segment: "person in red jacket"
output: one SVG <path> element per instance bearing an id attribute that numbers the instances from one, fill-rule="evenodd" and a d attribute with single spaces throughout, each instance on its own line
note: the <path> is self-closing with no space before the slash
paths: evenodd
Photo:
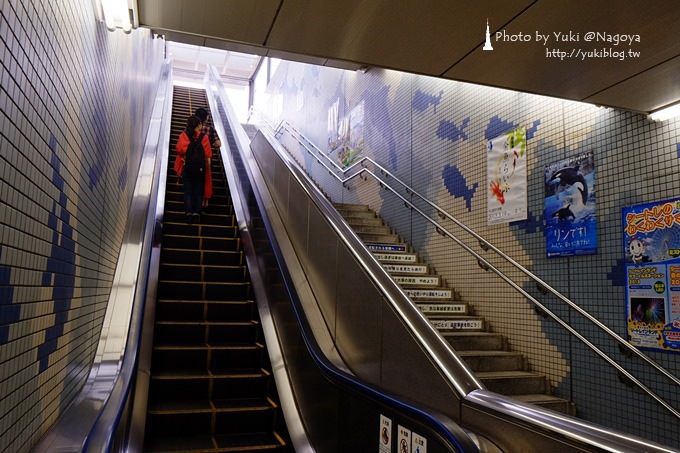
<path id="1" fill-rule="evenodd" d="M 200 119 L 202 123 L 201 132 L 208 135 L 210 143 L 212 148 L 221 148 L 221 141 L 215 129 L 210 124 L 208 121 L 209 114 L 207 110 L 203 107 L 196 109 L 194 115 Z M 212 198 L 213 194 L 212 173 L 210 169 L 206 172 L 205 179 L 204 190 L 202 204 L 203 211 L 207 210 L 210 198 Z"/>
<path id="2" fill-rule="evenodd" d="M 177 155 L 174 165 L 174 169 L 177 175 L 181 177 L 184 188 L 184 197 L 185 213 L 187 217 L 187 221 L 190 223 L 200 220 L 200 214 L 203 198 L 205 179 L 205 172 L 198 176 L 193 176 L 188 174 L 184 174 L 184 166 L 187 149 L 190 143 L 190 136 L 195 140 L 200 138 L 204 152 L 206 173 L 210 168 L 210 161 L 212 153 L 209 137 L 201 133 L 202 121 L 197 116 L 190 116 L 187 120 L 187 125 L 184 131 L 179 135 L 176 147 Z"/>

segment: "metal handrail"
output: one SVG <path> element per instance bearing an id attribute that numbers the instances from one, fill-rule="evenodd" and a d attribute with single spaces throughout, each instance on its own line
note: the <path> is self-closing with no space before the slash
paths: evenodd
<path id="1" fill-rule="evenodd" d="M 347 183 L 363 174 L 368 174 L 379 183 L 380 187 L 390 191 L 403 201 L 409 209 L 414 210 L 435 227 L 439 233 L 447 236 L 484 264 L 486 269 L 491 270 L 571 333 L 633 383 L 655 400 L 676 417 L 680 419 L 680 412 L 647 387 L 610 357 L 518 285 L 502 272 L 411 202 L 398 193 L 388 182 L 367 168 L 364 163 L 369 162 L 390 178 L 398 182 L 409 195 L 415 195 L 435 210 L 440 217 L 448 219 L 476 239 L 485 251 L 490 249 L 547 291 L 577 311 L 616 341 L 679 386 L 680 379 L 652 360 L 582 308 L 478 234 L 412 188 L 372 159 L 366 156 L 344 169 L 319 149 L 314 143 L 286 121 L 282 121 L 274 129 L 271 122 L 259 112 L 253 109 L 253 113 L 257 114 L 269 128 L 273 129 L 277 135 L 283 130 L 289 132 L 305 149 L 321 165 L 345 187 Z M 347 176 L 347 174 L 355 170 L 358 166 L 362 166 L 359 170 Z M 314 148 L 314 153 L 308 145 Z M 329 163 L 322 162 L 321 158 Z"/>

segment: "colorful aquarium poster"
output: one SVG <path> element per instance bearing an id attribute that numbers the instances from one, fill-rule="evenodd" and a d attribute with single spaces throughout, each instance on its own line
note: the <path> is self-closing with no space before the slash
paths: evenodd
<path id="1" fill-rule="evenodd" d="M 628 340 L 634 345 L 644 349 L 680 352 L 680 197 L 623 208 L 622 214 L 626 280 L 626 308 Z"/>
<path id="2" fill-rule="evenodd" d="M 527 178 L 526 165 L 527 157 L 526 128 L 519 128 L 487 141 L 487 162 L 488 202 L 487 219 L 489 225 L 527 219 Z"/>
<path id="3" fill-rule="evenodd" d="M 593 151 L 570 158 L 561 160 L 545 167 L 545 192 L 544 209 L 546 246 L 547 256 L 552 257 L 597 254 L 597 225 L 596 216 L 595 169 Z"/>

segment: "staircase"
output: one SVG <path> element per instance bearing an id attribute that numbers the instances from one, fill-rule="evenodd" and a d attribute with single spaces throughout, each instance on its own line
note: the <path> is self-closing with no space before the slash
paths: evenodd
<path id="1" fill-rule="evenodd" d="M 531 371 L 526 357 L 522 354 L 508 350 L 508 343 L 503 335 L 491 332 L 484 318 L 472 315 L 469 305 L 462 301 L 453 289 L 447 287 L 442 278 L 431 270 L 411 248 L 400 240 L 374 211 L 370 210 L 367 205 L 335 204 L 336 208 L 396 282 L 457 352 L 489 390 L 512 397 L 520 401 L 537 405 L 571 415 L 575 414 L 575 407 L 571 402 L 552 395 L 550 383 L 544 375 Z"/>
<path id="2" fill-rule="evenodd" d="M 246 452 L 293 452 L 281 412 L 272 373 L 237 229 L 219 152 L 213 152 L 212 171 L 214 195 L 207 210 L 195 224 L 188 224 L 184 214 L 182 188 L 173 172 L 175 142 L 188 117 L 198 107 L 208 107 L 205 91 L 175 86 L 172 125 L 157 297 L 152 360 L 145 437 L 145 452 Z"/>

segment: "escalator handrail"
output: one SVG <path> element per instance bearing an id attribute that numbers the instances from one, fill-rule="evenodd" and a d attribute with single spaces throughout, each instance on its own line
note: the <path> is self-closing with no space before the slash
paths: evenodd
<path id="1" fill-rule="evenodd" d="M 440 437 L 444 441 L 455 447 L 455 451 L 468 452 L 480 451 L 469 436 L 456 422 L 445 415 L 423 409 L 364 382 L 338 367 L 330 360 L 326 356 L 316 341 L 310 325 L 305 315 L 291 276 L 288 270 L 285 259 L 276 239 L 271 223 L 267 214 L 260 190 L 265 190 L 254 184 L 253 169 L 248 165 L 254 163 L 250 156 L 243 156 L 250 152 L 249 148 L 237 141 L 237 150 L 230 150 L 240 153 L 247 175 L 248 183 L 253 190 L 272 249 L 280 270 L 286 291 L 290 298 L 303 341 L 312 358 L 324 376 L 335 383 L 369 398 L 391 407 L 396 411 L 408 414 L 431 428 L 433 433 Z M 240 177 L 235 169 L 229 172 L 236 178 Z M 226 118 L 228 124 L 234 124 L 234 118 Z M 213 119 L 219 119 L 219 112 L 214 112 Z M 223 125 L 220 121 L 215 121 L 217 129 Z M 220 83 L 223 92 L 222 96 L 226 99 L 226 93 Z M 227 159 L 225 164 L 231 160 Z"/>
<path id="2" fill-rule="evenodd" d="M 83 452 L 109 452 L 114 442 L 127 443 L 127 428 L 120 428 L 125 411 L 132 397 L 142 332 L 143 317 L 146 301 L 151 254 L 154 247 L 160 247 L 156 240 L 158 216 L 158 205 L 164 203 L 157 197 L 164 196 L 165 173 L 170 135 L 172 100 L 172 64 L 169 60 L 165 62 L 164 72 L 159 83 L 159 92 L 152 115 L 150 128 L 157 128 L 159 134 L 145 144 L 145 152 L 148 156 L 149 161 L 153 160 L 153 171 L 140 176 L 149 187 L 140 262 L 128 335 L 118 377 L 112 392 L 95 423 L 84 445 Z"/>

